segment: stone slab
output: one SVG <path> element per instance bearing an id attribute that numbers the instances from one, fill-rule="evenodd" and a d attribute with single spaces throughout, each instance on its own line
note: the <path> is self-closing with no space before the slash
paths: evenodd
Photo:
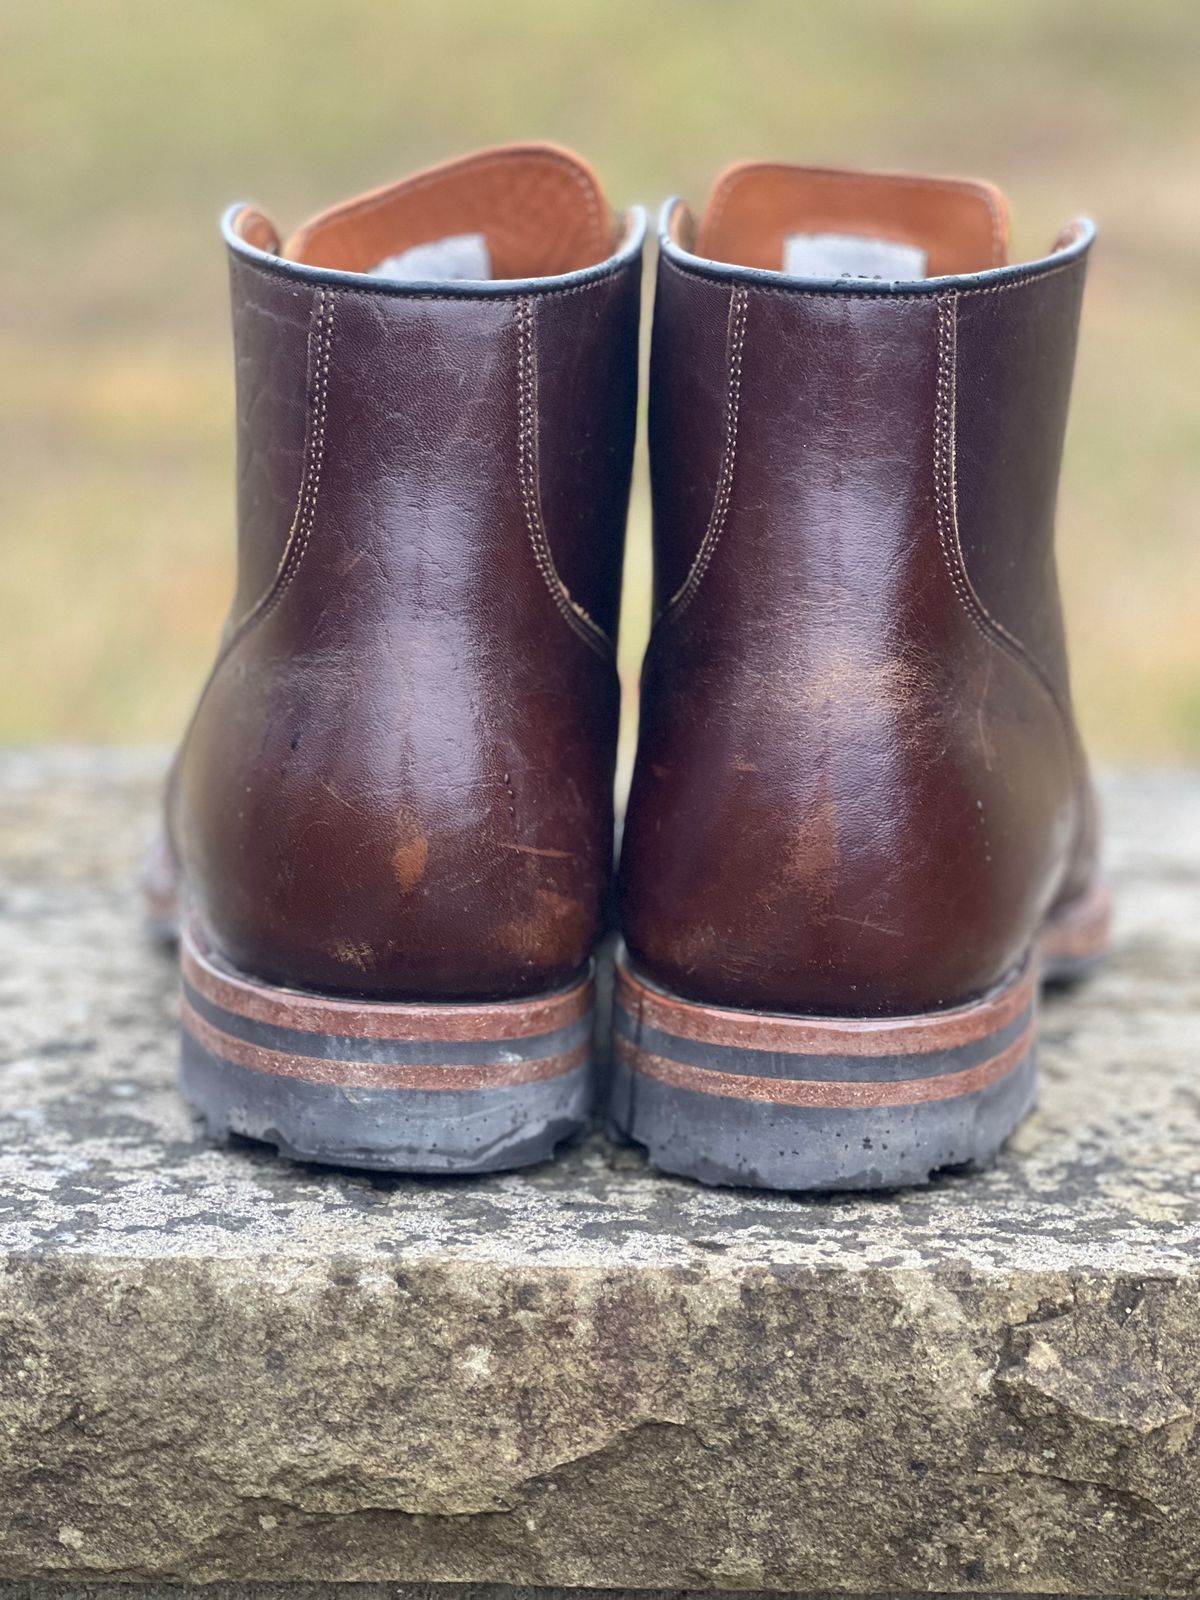
<path id="1" fill-rule="evenodd" d="M 173 1091 L 175 973 L 141 932 L 131 877 L 161 779 L 161 754 L 57 750 L 0 756 L 0 1577 L 31 1596 L 49 1585 L 240 1583 L 466 1584 L 671 1590 L 1186 1594 L 1200 1581 L 1200 775 L 1115 775 L 1104 784 L 1118 912 L 1115 958 L 1096 983 L 1045 1006 L 1042 1107 L 991 1174 L 944 1177 L 927 1190 L 860 1200 L 710 1191 L 650 1174 L 637 1155 L 596 1139 L 527 1175 L 436 1183 L 293 1169 L 254 1146 L 213 1149 Z"/>
<path id="2" fill-rule="evenodd" d="M 413 1584 L 297 1583 L 293 1584 L 219 1583 L 197 1587 L 153 1582 L 140 1584 L 32 1582 L 0 1582 L 0 1600 L 693 1600 L 710 1592 L 702 1590 L 588 1589 L 478 1584 Z M 915 1600 L 912 1596 L 858 1597 L 831 1590 L 826 1594 L 806 1594 L 802 1600 L 861 1600 Z M 740 1600 L 799 1600 L 773 1592 L 740 1591 Z M 978 1600 L 1033 1600 L 1028 1596 L 981 1596 Z M 1042 1596 L 1040 1600 L 1061 1600 L 1054 1596 Z M 935 1596 L 926 1596 L 924 1600 L 940 1600 Z"/>

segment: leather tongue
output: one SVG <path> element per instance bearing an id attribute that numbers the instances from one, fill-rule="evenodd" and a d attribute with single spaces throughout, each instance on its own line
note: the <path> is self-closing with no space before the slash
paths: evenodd
<path id="1" fill-rule="evenodd" d="M 470 236 L 482 241 L 474 249 L 477 262 L 487 261 L 492 278 L 526 278 L 560 274 L 601 261 L 612 251 L 614 224 L 607 202 L 593 170 L 571 153 L 550 144 L 497 147 L 422 172 L 328 209 L 301 227 L 283 246 L 284 257 L 313 266 L 366 273 L 384 263 Z"/>
<path id="2" fill-rule="evenodd" d="M 734 264 L 817 277 L 846 276 L 894 280 L 974 272 L 1005 264 L 1008 244 L 1008 214 L 1004 197 L 991 185 L 971 180 L 830 170 L 750 162 L 728 169 L 718 180 L 697 231 L 695 248 L 699 255 Z"/>

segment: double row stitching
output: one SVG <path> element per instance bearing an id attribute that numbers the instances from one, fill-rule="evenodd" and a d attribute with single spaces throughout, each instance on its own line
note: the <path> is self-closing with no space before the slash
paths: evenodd
<path id="1" fill-rule="evenodd" d="M 321 289 L 317 320 L 313 330 L 312 339 L 317 348 L 317 363 L 310 409 L 309 437 L 306 443 L 304 477 L 295 515 L 272 587 L 263 598 L 261 615 L 265 617 L 278 606 L 294 578 L 308 547 L 315 524 L 318 495 L 324 461 L 329 378 L 334 318 L 334 293 Z"/>
<path id="2" fill-rule="evenodd" d="M 731 499 L 736 460 L 744 342 L 749 297 L 746 287 L 737 287 L 731 295 L 727 328 L 727 385 L 723 452 L 709 521 L 690 568 L 680 587 L 664 606 L 659 621 L 669 613 L 678 614 L 694 596 L 710 564 L 726 524 Z"/>
<path id="3" fill-rule="evenodd" d="M 937 531 L 945 565 L 957 598 L 974 626 L 987 640 L 991 633 L 985 622 L 986 612 L 967 580 L 956 515 L 956 390 L 955 375 L 956 359 L 957 303 L 955 296 L 951 295 L 937 302 L 938 356 L 936 388 L 934 470 Z"/>
<path id="4" fill-rule="evenodd" d="M 315 519 L 316 501 L 324 453 L 328 383 L 333 328 L 334 294 L 321 288 L 308 338 L 307 418 L 300 483 L 295 510 L 274 575 L 259 599 L 238 619 L 222 656 L 251 624 L 274 609 L 291 581 L 307 546 Z"/>
<path id="5" fill-rule="evenodd" d="M 938 299 L 938 358 L 935 415 L 934 469 L 936 520 L 943 557 L 954 591 L 975 628 L 987 642 L 998 644 L 1031 673 L 1055 708 L 1072 770 L 1080 777 L 1080 752 L 1073 731 L 1073 718 L 1046 671 L 1025 645 L 991 614 L 971 582 L 961 541 L 957 507 L 956 422 L 958 294 L 953 292 Z"/>
<path id="6" fill-rule="evenodd" d="M 315 521 L 318 488 L 324 456 L 328 387 L 333 331 L 334 291 L 320 288 L 307 340 L 306 387 L 307 413 L 300 486 L 295 511 L 274 577 L 257 601 L 232 625 L 220 646 L 177 751 L 168 780 L 168 795 L 173 794 L 185 749 L 206 698 L 227 658 L 252 627 L 275 609 L 294 576 L 308 544 Z"/>
<path id="7" fill-rule="evenodd" d="M 613 652 L 613 642 L 585 609 L 574 600 L 557 569 L 544 524 L 538 487 L 536 358 L 534 342 L 534 321 L 529 297 L 523 297 L 517 302 L 516 321 L 518 336 L 518 478 L 525 520 L 535 564 L 558 611 L 583 641 L 607 659 Z"/>

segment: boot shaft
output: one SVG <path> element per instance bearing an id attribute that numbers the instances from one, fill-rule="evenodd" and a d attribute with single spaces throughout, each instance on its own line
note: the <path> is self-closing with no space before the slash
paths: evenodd
<path id="1" fill-rule="evenodd" d="M 338 587 L 355 602 L 417 605 L 432 573 L 469 563 L 480 576 L 503 570 L 526 583 L 531 521 L 542 523 L 535 576 L 556 573 L 555 595 L 603 649 L 615 636 L 635 407 L 640 234 L 611 215 L 595 177 L 576 159 L 546 146 L 487 151 L 336 207 L 300 228 L 284 245 L 262 213 L 240 206 L 227 219 L 238 400 L 239 614 L 247 614 L 272 582 L 289 539 L 294 562 L 308 524 L 319 520 L 335 534 L 303 549 L 305 565 L 343 567 L 346 555 L 371 556 L 366 573 Z M 490 281 L 462 282 L 366 276 L 380 262 L 389 267 L 418 256 L 410 271 L 435 264 L 439 247 L 475 240 Z M 512 599 L 507 585 L 480 582 L 478 600 Z"/>
<path id="2" fill-rule="evenodd" d="M 611 789 L 618 697 L 613 655 L 636 399 L 640 234 L 638 218 L 614 219 L 586 168 L 554 150 L 490 152 L 333 210 L 281 246 L 269 221 L 244 206 L 227 219 L 237 368 L 239 556 L 235 611 L 181 762 L 175 827 L 192 901 L 208 936 L 239 970 L 332 993 L 348 990 L 414 999 L 523 994 L 560 983 L 586 965 L 597 929 L 611 852 Z M 423 263 L 464 242 L 510 278 L 469 283 L 366 276 L 380 257 Z"/>
<path id="3" fill-rule="evenodd" d="M 1090 224 L 1068 229 L 1049 258 L 1026 267 L 1002 266 L 1007 228 L 1002 202 L 985 186 L 749 167 L 727 176 L 698 226 L 678 204 L 667 209 L 660 258 L 652 368 L 651 437 L 658 617 L 643 673 L 643 730 L 622 864 L 626 934 L 635 960 L 670 989 L 716 1003 L 801 1011 L 919 1011 L 981 993 L 1020 961 L 1051 905 L 1090 875 L 1090 801 L 1071 710 L 1053 547 L 1053 517 Z M 938 276 L 902 284 L 781 274 L 785 260 L 861 247 L 873 234 Z"/>
<path id="4" fill-rule="evenodd" d="M 658 609 L 710 566 L 718 539 L 733 550 L 709 579 L 715 610 L 725 599 L 744 611 L 808 606 L 823 587 L 844 595 L 844 617 L 891 609 L 893 566 L 925 557 L 943 533 L 980 608 L 1017 643 L 1064 696 L 1069 689 L 1053 545 L 1054 513 L 1091 227 L 1079 222 L 1064 232 L 1051 256 L 1030 266 L 965 272 L 988 254 L 1002 259 L 1008 224 L 1001 198 L 986 185 L 879 177 L 864 185 L 857 176 L 752 167 L 735 169 L 718 188 L 699 229 L 677 203 L 666 216 L 656 298 L 651 413 Z M 895 287 L 850 277 L 815 282 L 700 258 L 726 250 L 781 264 L 800 236 L 787 233 L 789 206 L 815 203 L 813 188 L 823 203 L 804 226 L 899 230 L 923 242 L 917 253 L 938 277 Z"/>

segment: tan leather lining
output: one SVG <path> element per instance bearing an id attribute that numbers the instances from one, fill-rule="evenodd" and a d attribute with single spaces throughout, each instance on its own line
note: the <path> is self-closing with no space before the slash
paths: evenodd
<path id="1" fill-rule="evenodd" d="M 975 272 L 1007 263 L 1009 214 L 1003 196 L 991 185 L 970 180 L 830 170 L 764 163 L 743 163 L 727 169 L 719 177 L 695 235 L 694 252 L 710 259 L 767 270 L 782 270 L 785 237 L 796 232 L 833 232 L 887 239 L 919 247 L 926 252 L 928 276 Z M 672 221 L 685 228 L 685 218 Z"/>
<path id="2" fill-rule="evenodd" d="M 279 236 L 274 226 L 263 213 L 252 207 L 247 206 L 239 210 L 233 220 L 232 230 L 236 236 L 255 248 L 271 253 L 277 253 L 280 243 Z"/>
<path id="3" fill-rule="evenodd" d="M 482 232 L 486 237 L 495 279 L 557 275 L 603 261 L 615 248 L 616 224 L 593 169 L 572 153 L 551 145 L 499 146 L 447 163 L 332 207 L 306 223 L 285 242 L 281 253 L 286 259 L 335 270 L 365 272 L 383 259 L 411 247 L 456 234 Z"/>

